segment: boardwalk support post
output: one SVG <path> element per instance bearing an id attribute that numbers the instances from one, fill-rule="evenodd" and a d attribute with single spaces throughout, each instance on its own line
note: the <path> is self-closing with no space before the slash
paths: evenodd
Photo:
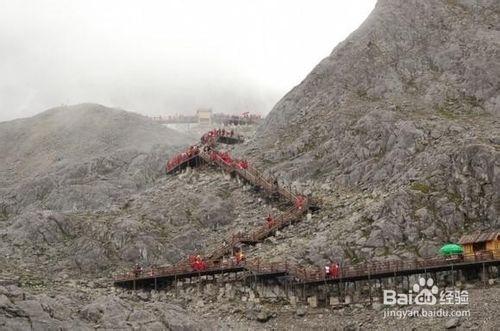
<path id="1" fill-rule="evenodd" d="M 174 284 L 175 288 L 176 296 L 177 298 L 179 294 L 178 288 L 177 275 L 177 274 L 175 274 L 174 277 L 174 282 L 175 286 Z"/>
<path id="2" fill-rule="evenodd" d="M 487 279 L 485 264 L 483 261 L 482 265 L 483 273 L 482 272 L 483 280 L 484 287 L 486 287 Z"/>
<path id="3" fill-rule="evenodd" d="M 370 303 L 373 303 L 372 290 L 372 284 L 370 276 L 370 271 L 368 268 L 368 279 L 369 293 Z"/>
<path id="4" fill-rule="evenodd" d="M 455 279 L 454 275 L 453 264 L 451 264 L 451 271 L 452 283 L 454 289 L 455 287 Z"/>

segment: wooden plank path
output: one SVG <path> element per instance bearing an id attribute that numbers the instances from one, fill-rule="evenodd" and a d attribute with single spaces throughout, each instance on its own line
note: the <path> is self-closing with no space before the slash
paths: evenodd
<path id="1" fill-rule="evenodd" d="M 209 275 L 232 274 L 245 272 L 247 277 L 252 277 L 257 279 L 268 278 L 277 278 L 287 276 L 289 284 L 318 286 L 319 285 L 379 279 L 444 271 L 479 269 L 491 266 L 500 266 L 500 259 L 494 257 L 494 255 L 485 253 L 480 255 L 462 260 L 447 260 L 443 258 L 436 258 L 412 260 L 408 261 L 396 260 L 341 266 L 338 276 L 334 277 L 326 274 L 322 268 L 303 267 L 285 262 L 264 262 L 258 259 L 251 260 L 238 263 L 232 261 L 220 263 L 210 262 L 205 270 L 195 271 L 188 264 L 169 267 L 151 268 L 146 270 L 139 274 L 131 272 L 124 275 L 117 276 L 114 281 L 114 285 L 129 288 L 158 288 L 160 284 L 165 287 L 177 281 L 188 278 L 190 279 Z"/>
<path id="2" fill-rule="evenodd" d="M 342 265 L 335 276 L 326 273 L 323 267 L 304 267 L 286 262 L 264 262 L 259 259 L 237 262 L 233 260 L 226 261 L 224 258 L 231 255 L 235 246 L 241 244 L 255 244 L 272 235 L 278 230 L 301 220 L 309 209 L 317 205 L 310 197 L 299 195 L 279 186 L 277 182 L 267 177 L 247 163 L 226 157 L 213 148 L 216 142 L 237 143 L 239 138 L 227 137 L 223 139 L 212 136 L 206 139 L 206 144 L 199 146 L 192 146 L 187 152 L 187 157 L 177 158 L 178 162 L 170 163 L 166 173 L 173 173 L 188 167 L 193 167 L 204 163 L 213 165 L 232 175 L 236 176 L 271 195 L 276 196 L 292 205 L 288 210 L 274 218 L 270 223 L 258 227 L 246 233 L 233 233 L 222 239 L 213 250 L 204 255 L 205 266 L 201 270 L 197 270 L 186 260 L 173 266 L 149 268 L 143 271 L 134 271 L 115 277 L 114 285 L 132 289 L 141 288 L 159 288 L 168 286 L 182 280 L 220 275 L 236 275 L 244 273 L 245 277 L 256 279 L 272 279 L 286 277 L 288 284 L 317 286 L 325 284 L 360 281 L 443 271 L 464 270 L 482 268 L 500 265 L 500 260 L 491 252 L 463 259 L 451 260 L 440 258 L 367 262 L 356 265 Z"/>
<path id="3" fill-rule="evenodd" d="M 283 187 L 279 187 L 277 182 L 266 177 L 255 168 L 245 163 L 243 168 L 241 161 L 228 158 L 223 158 L 223 154 L 214 148 L 217 142 L 228 144 L 240 143 L 244 140 L 239 136 L 215 136 L 206 134 L 202 139 L 202 144 L 189 147 L 187 150 L 174 156 L 168 163 L 166 169 L 167 174 L 171 174 L 189 167 L 195 167 L 204 163 L 213 165 L 232 175 L 236 176 L 271 195 L 276 196 L 292 205 L 287 211 L 273 218 L 272 222 L 258 227 L 247 233 L 234 233 L 222 239 L 214 249 L 206 254 L 203 254 L 206 265 L 202 270 L 194 270 L 190 264 L 183 261 L 172 267 L 151 268 L 140 273 L 134 272 L 119 276 L 115 280 L 115 285 L 136 288 L 137 286 L 154 284 L 155 288 L 160 284 L 174 280 L 179 279 L 219 274 L 234 273 L 242 271 L 255 270 L 254 264 L 241 261 L 237 265 L 232 262 L 223 262 L 224 257 L 232 255 L 234 247 L 240 244 L 255 244 L 272 235 L 278 230 L 301 220 L 309 207 L 309 198 L 304 196 L 295 194 Z M 275 274 L 287 274 L 282 269 Z"/>
<path id="4" fill-rule="evenodd" d="M 218 260 L 231 253 L 234 246 L 240 244 L 248 244 L 253 245 L 274 234 L 276 231 L 301 220 L 308 209 L 308 198 L 304 196 L 301 206 L 295 205 L 283 213 L 274 218 L 272 225 L 265 224 L 256 228 L 249 233 L 240 233 L 232 234 L 222 240 L 218 247 L 207 255 L 208 260 Z M 199 155 L 201 159 L 208 163 L 215 165 L 229 173 L 234 174 L 247 181 L 253 185 L 262 189 L 271 194 L 277 194 L 286 201 L 295 204 L 299 196 L 283 188 L 279 188 L 277 185 L 266 178 L 256 169 L 248 165 L 246 169 L 239 169 L 225 162 L 221 158 L 215 157 L 209 152 L 200 151 Z"/>
<path id="5" fill-rule="evenodd" d="M 325 274 L 324 270 L 316 269 L 296 269 L 289 274 L 296 277 L 296 283 L 300 284 L 317 285 L 328 283 L 350 282 L 375 279 L 387 278 L 445 271 L 464 270 L 480 267 L 480 268 L 500 265 L 500 259 L 494 257 L 493 252 L 488 252 L 483 254 L 461 260 L 447 260 L 442 257 L 410 260 L 406 261 L 402 260 L 391 260 L 371 263 L 367 262 L 357 265 L 351 265 L 340 267 L 339 277 L 331 277 Z"/>

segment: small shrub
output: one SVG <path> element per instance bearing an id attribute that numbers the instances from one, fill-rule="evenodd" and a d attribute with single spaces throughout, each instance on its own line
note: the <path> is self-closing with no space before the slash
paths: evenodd
<path id="1" fill-rule="evenodd" d="M 423 183 L 415 182 L 411 185 L 411 189 L 414 190 L 419 191 L 425 194 L 426 194 L 430 193 L 431 189 L 431 187 L 430 186 Z"/>

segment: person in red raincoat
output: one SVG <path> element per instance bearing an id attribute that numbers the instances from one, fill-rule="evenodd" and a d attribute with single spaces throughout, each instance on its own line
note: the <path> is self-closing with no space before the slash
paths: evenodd
<path id="1" fill-rule="evenodd" d="M 138 264 L 136 264 L 133 271 L 134 275 L 136 278 L 140 276 L 139 275 L 143 272 L 143 268 Z"/>
<path id="2" fill-rule="evenodd" d="M 194 271 L 200 271 L 206 269 L 206 264 L 203 260 L 200 255 L 196 255 L 198 256 L 194 256 L 190 257 L 191 267 Z"/>
<path id="3" fill-rule="evenodd" d="M 245 261 L 245 257 L 242 251 L 240 249 L 239 251 L 235 253 L 235 260 L 237 264 L 238 264 L 243 261 Z"/>
<path id="4" fill-rule="evenodd" d="M 304 197 L 299 195 L 299 196 L 296 197 L 295 202 L 295 207 L 300 210 L 302 210 L 304 207 L 305 199 Z"/>
<path id="5" fill-rule="evenodd" d="M 330 267 L 330 275 L 332 278 L 336 278 L 339 277 L 340 273 L 340 267 L 338 263 L 332 263 Z"/>
<path id="6" fill-rule="evenodd" d="M 274 225 L 274 221 L 273 217 L 269 214 L 267 218 L 266 217 L 266 222 L 269 229 L 271 229 Z"/>

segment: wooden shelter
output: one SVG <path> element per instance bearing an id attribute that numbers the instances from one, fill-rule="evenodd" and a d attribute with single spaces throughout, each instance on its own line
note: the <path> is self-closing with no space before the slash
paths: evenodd
<path id="1" fill-rule="evenodd" d="M 487 253 L 491 253 L 495 258 L 500 258 L 500 231 L 492 231 L 490 232 L 478 232 L 471 234 L 464 235 L 460 238 L 459 243 L 463 246 L 464 250 L 464 257 Z"/>

